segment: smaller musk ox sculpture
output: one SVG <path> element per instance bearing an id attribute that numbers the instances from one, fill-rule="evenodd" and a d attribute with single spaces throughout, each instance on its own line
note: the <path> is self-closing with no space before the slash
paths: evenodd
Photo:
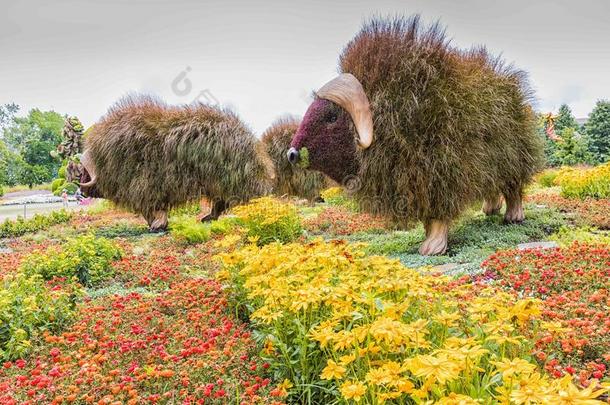
<path id="1" fill-rule="evenodd" d="M 320 193 L 323 189 L 331 186 L 333 182 L 321 173 L 310 171 L 291 165 L 286 158 L 286 151 L 290 146 L 291 141 L 299 125 L 299 121 L 294 118 L 281 118 L 274 123 L 262 134 L 262 141 L 268 154 L 274 165 L 276 176 L 274 184 L 274 194 L 279 195 L 288 195 L 301 197 L 307 199 L 312 202 L 321 197 Z"/>
<path id="2" fill-rule="evenodd" d="M 82 162 L 89 180 L 80 184 L 85 193 L 104 197 L 126 208 L 143 215 L 152 231 L 164 230 L 167 226 L 167 211 L 173 207 L 204 197 L 212 202 L 212 211 L 205 219 L 215 219 L 229 206 L 270 192 L 274 176 L 273 167 L 261 143 L 234 113 L 203 104 L 175 107 L 147 97 L 131 97 L 118 102 L 95 126 L 91 134 L 87 137 Z"/>
<path id="3" fill-rule="evenodd" d="M 524 73 L 502 63 L 500 59 L 490 57 L 484 48 L 463 51 L 452 48 L 437 24 L 422 30 L 417 16 L 411 19 L 373 20 L 346 46 L 340 58 L 340 75 L 323 86 L 308 109 L 292 142 L 287 158 L 292 162 L 323 172 L 337 182 L 350 184 L 363 209 L 384 215 L 395 221 L 419 220 L 424 223 L 426 238 L 419 251 L 423 255 L 440 254 L 446 251 L 449 225 L 467 206 L 484 199 L 483 211 L 487 214 L 497 213 L 506 199 L 505 223 L 523 222 L 522 194 L 524 186 L 542 163 L 542 145 L 535 133 L 535 122 Z"/>

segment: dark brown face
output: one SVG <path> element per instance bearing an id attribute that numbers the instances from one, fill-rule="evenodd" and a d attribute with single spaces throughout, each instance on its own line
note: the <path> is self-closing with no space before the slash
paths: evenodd
<path id="1" fill-rule="evenodd" d="M 356 149 L 355 132 L 350 115 L 342 108 L 333 102 L 323 99 L 317 98 L 309 107 L 291 143 L 291 147 L 288 153 L 288 159 L 293 164 L 298 164 L 305 168 L 320 171 L 339 183 L 344 183 L 346 179 L 357 174 L 358 168 L 356 157 Z"/>

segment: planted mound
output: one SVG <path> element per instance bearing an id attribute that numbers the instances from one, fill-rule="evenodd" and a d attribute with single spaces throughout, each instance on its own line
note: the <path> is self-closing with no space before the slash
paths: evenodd
<path id="1" fill-rule="evenodd" d="M 355 76 L 362 85 L 370 103 L 374 126 L 374 140 L 368 149 L 358 149 L 360 187 L 356 194 L 363 207 L 398 221 L 430 218 L 448 220 L 455 218 L 469 205 L 484 198 L 492 199 L 499 195 L 518 196 L 543 162 L 542 143 L 535 133 L 535 117 L 529 104 L 531 96 L 525 73 L 488 54 L 485 48 L 459 50 L 450 46 L 441 27 L 435 25 L 424 29 L 417 17 L 409 19 L 371 20 L 345 48 L 340 58 L 340 70 Z"/>
<path id="2" fill-rule="evenodd" d="M 108 199 L 123 207 L 144 215 L 150 223 L 155 212 L 164 211 L 205 196 L 209 201 L 223 201 L 230 205 L 267 193 L 271 190 L 272 166 L 260 143 L 249 129 L 233 112 L 202 104 L 183 106 L 169 106 L 155 99 L 140 96 L 126 98 L 116 104 L 95 126 L 86 139 L 86 149 L 91 155 L 97 181 L 95 185 L 96 191 Z"/>
<path id="3" fill-rule="evenodd" d="M 291 165 L 286 158 L 286 152 L 290 147 L 291 141 L 298 128 L 299 122 L 293 118 L 285 118 L 277 121 L 263 133 L 262 141 L 269 156 L 273 162 L 276 170 L 276 176 L 274 186 L 274 193 L 277 195 L 288 195 L 301 197 L 313 201 L 320 197 L 320 193 L 324 188 L 328 187 L 331 181 L 319 172 L 307 171 L 303 168 Z"/>

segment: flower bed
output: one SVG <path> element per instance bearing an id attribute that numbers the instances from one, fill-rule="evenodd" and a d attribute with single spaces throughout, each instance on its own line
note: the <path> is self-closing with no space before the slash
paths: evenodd
<path id="1" fill-rule="evenodd" d="M 421 274 L 403 266 L 397 261 L 379 256 L 367 256 L 361 251 L 344 243 L 317 240 L 307 244 L 271 244 L 261 248 L 254 245 L 217 256 L 225 268 L 218 275 L 232 291 L 235 306 L 252 310 L 250 317 L 264 345 L 264 352 L 276 375 L 291 380 L 290 401 L 304 403 L 332 403 L 336 401 L 361 401 L 365 403 L 381 403 L 387 400 L 450 403 L 475 403 L 473 397 L 486 402 L 528 402 L 559 403 L 565 393 L 573 399 L 590 399 L 601 395 L 604 391 L 579 391 L 569 379 L 551 380 L 539 369 L 531 355 L 533 338 L 552 326 L 538 322 L 543 309 L 535 299 L 522 299 L 484 284 L 455 281 L 445 277 Z"/>
<path id="2" fill-rule="evenodd" d="M 6 364 L 0 373 L 0 403 L 18 403 L 123 403 L 134 404 L 146 401 L 152 403 L 194 403 L 201 400 L 210 403 L 225 404 L 229 398 L 241 398 L 243 403 L 262 403 L 271 389 L 264 363 L 252 355 L 255 345 L 248 331 L 231 317 L 220 285 L 213 280 L 191 279 L 174 285 L 167 291 L 158 296 L 133 293 L 123 296 L 113 296 L 85 303 L 80 308 L 77 322 L 62 334 L 45 336 L 46 345 L 42 346 L 28 359 Z"/>
<path id="3" fill-rule="evenodd" d="M 610 365 L 610 294 L 610 245 L 604 244 L 591 245 L 576 243 L 566 248 L 547 250 L 533 250 L 522 252 L 510 250 L 496 253 L 482 265 L 487 268 L 488 275 L 498 279 L 501 286 L 527 297 L 539 298 L 543 300 L 542 317 L 555 325 L 537 341 L 537 356 L 551 374 L 558 377 L 566 373 L 577 375 L 580 381 L 584 382 L 591 378 L 601 379 L 610 377 L 608 369 Z"/>
<path id="4" fill-rule="evenodd" d="M 563 197 L 557 194 L 551 193 L 539 193 L 526 196 L 525 201 L 537 204 L 546 205 L 557 209 L 561 211 L 575 214 L 574 220 L 579 224 L 596 226 L 601 229 L 610 229 L 610 199 L 597 199 L 589 198 L 582 200 Z"/>
<path id="5" fill-rule="evenodd" d="M 363 213 L 358 213 L 343 207 L 327 207 L 315 217 L 305 221 L 305 229 L 314 234 L 318 235 L 323 233 L 330 236 L 343 236 L 361 232 L 374 231 L 379 231 L 387 228 L 387 224 L 383 219 Z"/>

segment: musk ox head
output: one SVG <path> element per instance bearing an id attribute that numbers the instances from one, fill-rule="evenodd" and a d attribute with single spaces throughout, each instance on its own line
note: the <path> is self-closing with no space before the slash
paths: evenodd
<path id="1" fill-rule="evenodd" d="M 316 94 L 316 99 L 309 107 L 291 143 L 291 147 L 287 153 L 288 159 L 292 164 L 298 164 L 306 168 L 322 172 L 337 182 L 342 183 L 358 173 L 357 147 L 364 148 L 369 147 L 373 139 L 373 127 L 371 111 L 368 99 L 359 81 L 352 74 L 343 74 L 324 85 Z"/>

